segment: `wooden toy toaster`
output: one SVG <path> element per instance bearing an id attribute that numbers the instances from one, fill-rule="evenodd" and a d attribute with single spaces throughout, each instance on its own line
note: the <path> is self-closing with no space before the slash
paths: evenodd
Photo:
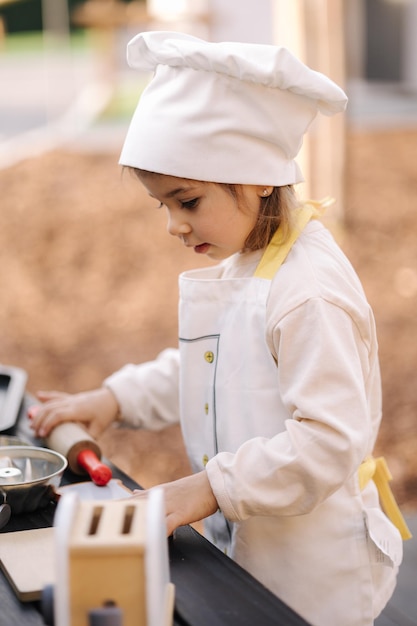
<path id="1" fill-rule="evenodd" d="M 118 626 L 171 626 L 173 622 L 174 588 L 169 581 L 169 568 L 163 497 L 163 490 L 156 488 L 149 491 L 147 498 L 97 501 L 81 501 L 75 493 L 64 494 L 59 503 L 55 519 L 56 555 L 56 582 L 53 594 L 53 622 L 55 626 L 98 626 L 102 624 Z"/>

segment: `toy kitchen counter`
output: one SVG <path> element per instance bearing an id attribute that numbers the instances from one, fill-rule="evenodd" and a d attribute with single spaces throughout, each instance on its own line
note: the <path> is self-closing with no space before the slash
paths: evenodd
<path id="1" fill-rule="evenodd" d="M 257 623 L 263 626 L 307 626 L 306 622 L 235 563 L 218 550 L 191 527 L 187 526 L 178 529 L 168 541 L 170 576 L 175 588 L 174 626 L 252 626 Z M 38 600 L 21 601 L 2 570 L 0 574 L 0 625 L 21 624 L 27 626 L 42 626 L 48 622 L 43 615 L 42 603 Z M 47 506 L 37 510 L 16 515 L 12 513 L 8 522 L 1 530 L 0 543 L 8 532 L 51 528 L 57 504 L 50 500 Z M 35 446 L 40 444 L 33 438 L 26 419 L 27 409 L 32 403 L 31 397 L 25 394 L 15 425 L 1 435 L 22 437 Z M 120 481 L 129 489 L 138 489 L 139 485 L 111 463 L 105 460 L 112 471 L 113 478 Z M 75 474 L 67 467 L 62 476 L 60 487 L 87 480 Z"/>

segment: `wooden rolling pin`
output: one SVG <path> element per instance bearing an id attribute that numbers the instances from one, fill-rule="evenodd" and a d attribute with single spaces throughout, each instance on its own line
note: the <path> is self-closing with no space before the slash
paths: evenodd
<path id="1" fill-rule="evenodd" d="M 112 477 L 111 469 L 106 465 L 100 461 L 101 457 L 101 451 L 96 441 L 87 433 L 85 429 L 76 423 L 72 422 L 63 422 L 54 428 L 46 439 L 46 444 L 49 448 L 58 452 L 67 458 L 69 467 L 73 472 L 79 474 L 88 473 L 94 483 L 100 486 L 106 485 Z"/>
<path id="2" fill-rule="evenodd" d="M 74 422 L 63 422 L 54 428 L 45 439 L 47 447 L 61 454 L 67 458 L 69 467 L 74 473 L 79 474 L 87 473 L 96 485 L 103 486 L 107 484 L 112 476 L 111 469 L 106 465 L 100 461 L 101 457 L 101 451 L 97 443 L 87 432 L 83 427 Z M 39 406 L 36 405 L 29 408 L 28 413 L 29 418 L 33 417 Z"/>

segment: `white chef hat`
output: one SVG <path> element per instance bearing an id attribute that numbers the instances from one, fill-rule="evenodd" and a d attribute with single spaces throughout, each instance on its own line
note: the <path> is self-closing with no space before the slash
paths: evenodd
<path id="1" fill-rule="evenodd" d="M 318 112 L 331 115 L 344 110 L 348 99 L 343 90 L 323 74 L 312 70 L 302 63 L 286 48 L 248 43 L 210 43 L 186 34 L 171 32 L 144 32 L 129 41 L 127 53 L 129 66 L 139 70 L 155 72 L 153 77 L 141 96 L 126 137 L 120 159 L 120 164 L 154 172 L 203 181 L 278 186 L 303 182 L 302 173 L 294 160 L 302 145 L 303 136 Z"/>

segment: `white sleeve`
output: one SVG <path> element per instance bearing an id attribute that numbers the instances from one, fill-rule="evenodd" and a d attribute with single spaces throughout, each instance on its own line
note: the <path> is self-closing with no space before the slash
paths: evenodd
<path id="1" fill-rule="evenodd" d="M 119 404 L 122 420 L 132 426 L 153 430 L 160 430 L 168 425 L 179 421 L 179 351 L 175 349 L 167 349 L 160 353 L 156 360 L 137 365 L 128 364 L 105 380 L 103 384 L 113 392 Z"/>
<path id="2" fill-rule="evenodd" d="M 311 511 L 340 487 L 354 472 L 371 449 L 375 438 L 375 428 L 380 418 L 380 383 L 376 344 L 370 323 L 368 337 L 364 337 L 356 322 L 346 310 L 320 298 L 313 298 L 289 313 L 276 324 L 272 338 L 278 359 L 277 380 L 283 401 L 288 413 L 285 430 L 270 439 L 256 438 L 247 441 L 233 454 L 223 451 L 209 461 L 206 467 L 211 485 L 220 507 L 226 517 L 232 520 L 241 520 L 253 515 L 299 515 Z"/>

